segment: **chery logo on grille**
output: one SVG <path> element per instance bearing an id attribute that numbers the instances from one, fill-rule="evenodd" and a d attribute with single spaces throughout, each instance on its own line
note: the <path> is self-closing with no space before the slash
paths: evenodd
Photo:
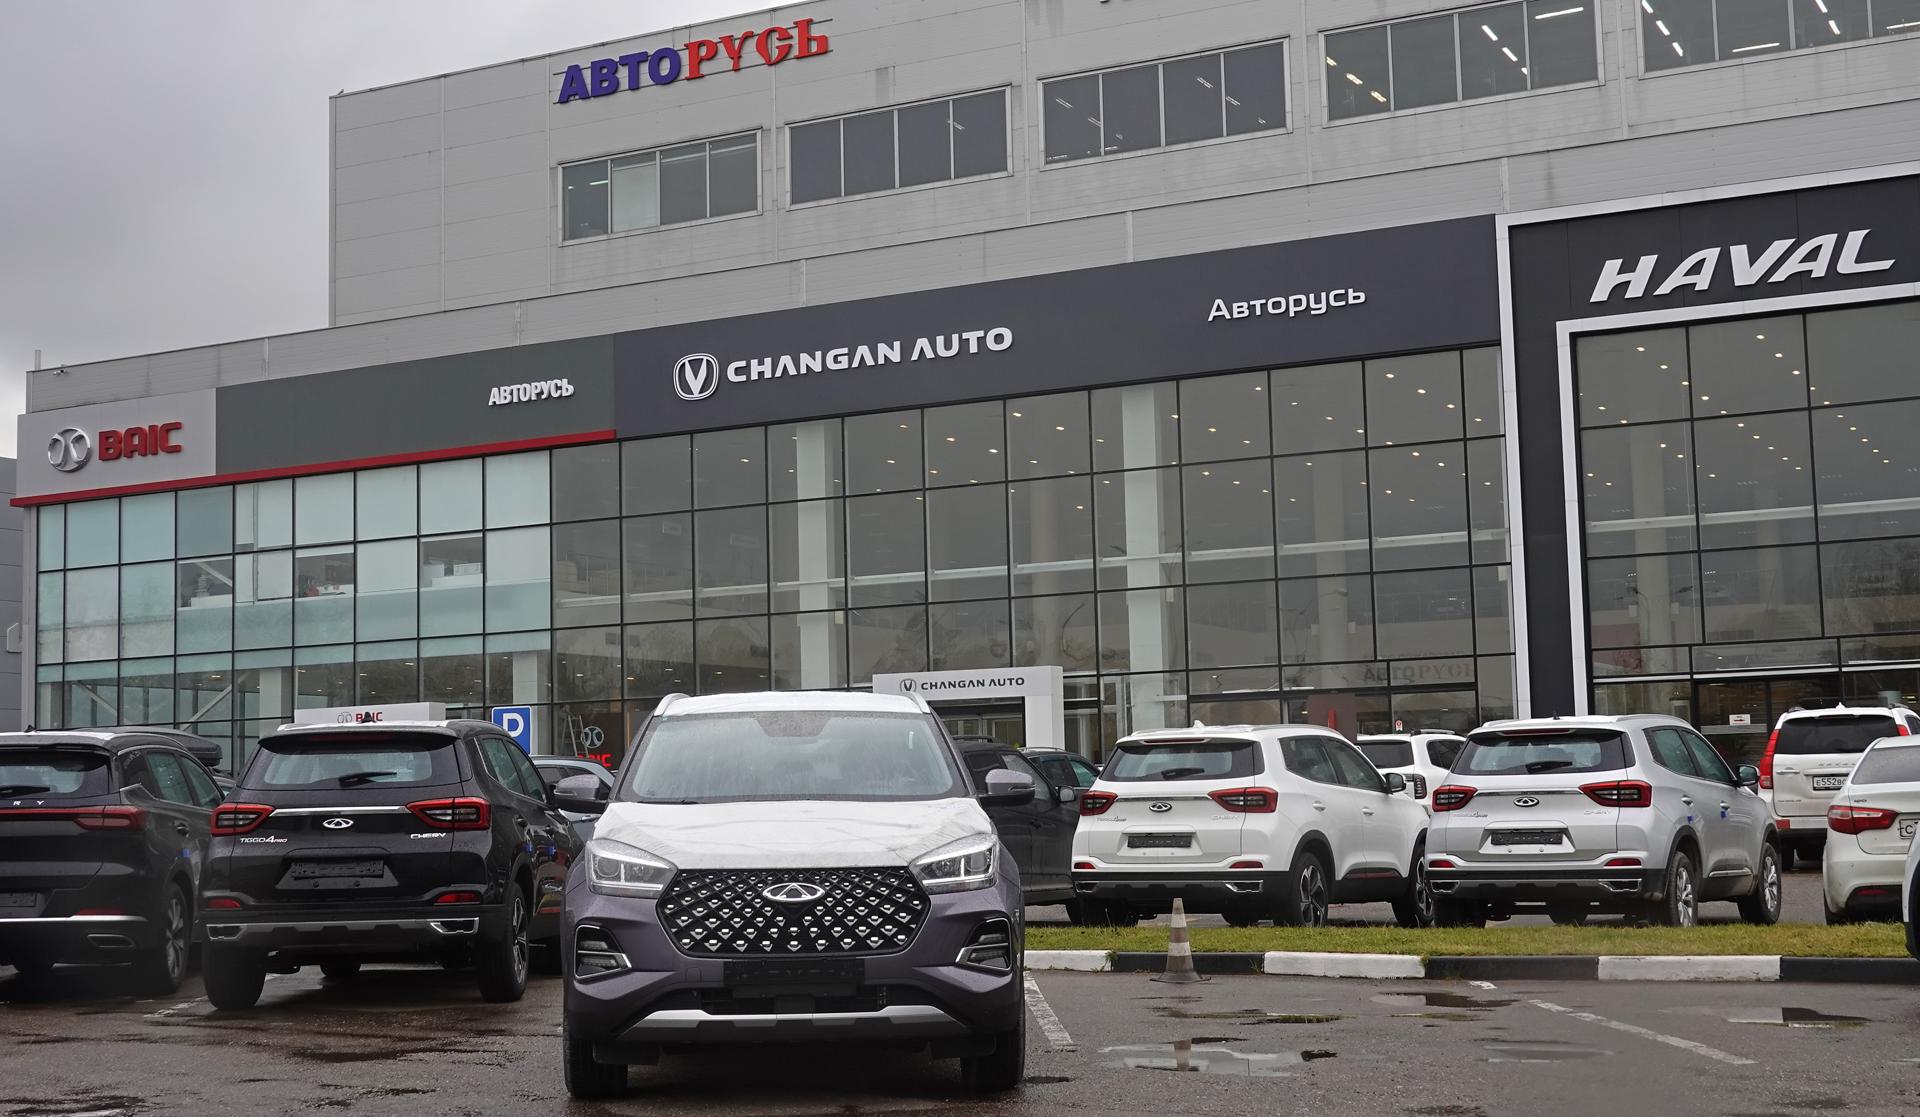
<path id="1" fill-rule="evenodd" d="M 825 895 L 825 889 L 815 884 L 803 882 L 786 882 L 769 887 L 761 894 L 766 898 L 775 902 L 790 904 L 802 904 L 816 902 Z"/>

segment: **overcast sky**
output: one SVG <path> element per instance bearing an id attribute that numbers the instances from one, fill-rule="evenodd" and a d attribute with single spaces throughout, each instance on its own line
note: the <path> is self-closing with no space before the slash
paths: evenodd
<path id="1" fill-rule="evenodd" d="M 12 456 L 24 372 L 39 348 L 48 367 L 326 326 L 328 99 L 333 94 L 615 39 L 766 7 L 751 0 L 0 0 L 0 456 Z"/>

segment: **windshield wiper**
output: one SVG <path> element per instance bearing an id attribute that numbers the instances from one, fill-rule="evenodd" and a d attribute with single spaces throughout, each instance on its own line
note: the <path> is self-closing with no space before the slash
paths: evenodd
<path id="1" fill-rule="evenodd" d="M 46 786 L 19 784 L 0 786 L 0 796 L 43 793 L 52 790 Z"/>
<path id="2" fill-rule="evenodd" d="M 1164 780 L 1183 778 L 1204 773 L 1205 769 L 1201 767 L 1177 767 L 1164 770 L 1157 774 Z"/>
<path id="3" fill-rule="evenodd" d="M 1572 766 L 1573 761 L 1565 760 L 1541 760 L 1526 763 L 1525 769 L 1528 774 L 1533 774 Z"/>
<path id="4" fill-rule="evenodd" d="M 389 770 L 381 771 L 364 771 L 344 774 L 337 777 L 339 785 L 343 788 L 372 782 L 378 779 L 397 776 L 400 772 Z"/>

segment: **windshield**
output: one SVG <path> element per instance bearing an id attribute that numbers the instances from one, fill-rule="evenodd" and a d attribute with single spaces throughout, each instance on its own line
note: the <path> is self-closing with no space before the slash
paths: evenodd
<path id="1" fill-rule="evenodd" d="M 1869 750 L 1857 766 L 1851 778 L 1853 785 L 1920 782 L 1920 745 L 1883 746 Z"/>
<path id="2" fill-rule="evenodd" d="M 1896 736 L 1899 732 L 1893 716 L 1873 714 L 1808 717 L 1790 719 L 1780 726 L 1775 748 L 1775 755 L 1857 754 L 1865 751 L 1872 742 L 1880 738 Z"/>
<path id="3" fill-rule="evenodd" d="M 1628 766 L 1628 754 L 1620 733 L 1608 731 L 1567 731 L 1542 735 L 1489 733 L 1472 736 L 1452 768 L 1452 773 L 1482 776 L 1501 775 L 1578 774 L 1621 770 Z"/>
<path id="4" fill-rule="evenodd" d="M 435 734 L 357 734 L 330 736 L 304 734 L 282 738 L 266 737 L 241 783 L 245 787 L 329 790 L 376 786 L 418 786 L 457 783 L 459 779 L 452 738 Z"/>
<path id="5" fill-rule="evenodd" d="M 79 798 L 106 795 L 114 792 L 108 756 L 103 752 L 77 750 L 26 749 L 0 749 L 0 797 Z"/>
<path id="6" fill-rule="evenodd" d="M 1237 779 L 1251 777 L 1260 771 L 1254 742 L 1233 740 L 1171 742 L 1131 742 L 1118 745 L 1100 777 L 1109 782 Z"/>
<path id="7" fill-rule="evenodd" d="M 1412 745 L 1408 740 L 1386 740 L 1382 741 L 1361 741 L 1357 743 L 1358 750 L 1376 767 L 1382 770 L 1412 766 L 1415 762 Z"/>
<path id="8" fill-rule="evenodd" d="M 627 761 L 622 800 L 682 804 L 761 800 L 922 801 L 967 795 L 966 785 L 931 720 L 924 715 L 859 711 L 783 710 L 658 718 Z"/>

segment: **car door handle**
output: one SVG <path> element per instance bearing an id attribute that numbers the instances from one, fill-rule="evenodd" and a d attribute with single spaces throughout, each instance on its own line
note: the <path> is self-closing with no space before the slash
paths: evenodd
<path id="1" fill-rule="evenodd" d="M 1362 808 L 1361 813 L 1366 816 L 1373 816 L 1375 813 L 1374 809 L 1370 808 Z"/>
<path id="2" fill-rule="evenodd" d="M 1685 805 L 1690 807 L 1694 805 L 1694 801 L 1691 797 L 1682 795 L 1681 802 Z"/>
<path id="3" fill-rule="evenodd" d="M 189 826 L 183 822 L 176 821 L 173 825 L 176 832 L 182 835 L 187 835 L 191 832 Z"/>
<path id="4" fill-rule="evenodd" d="M 1730 804 L 1726 801 L 1722 800 L 1719 804 L 1721 810 L 1725 811 L 1730 809 Z"/>
<path id="5" fill-rule="evenodd" d="M 1326 808 L 1323 802 L 1315 801 L 1312 804 L 1313 809 L 1317 811 L 1325 811 Z"/>
<path id="6" fill-rule="evenodd" d="M 517 816 L 513 819 L 517 827 L 522 830 L 527 830 L 529 825 L 524 817 Z"/>

